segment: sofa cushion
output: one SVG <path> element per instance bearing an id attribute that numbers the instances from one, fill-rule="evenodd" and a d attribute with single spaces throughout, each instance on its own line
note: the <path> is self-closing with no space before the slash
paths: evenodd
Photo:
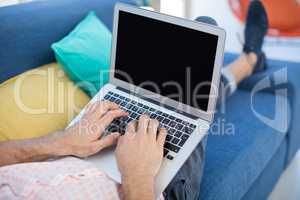
<path id="1" fill-rule="evenodd" d="M 215 117 L 214 123 L 209 133 L 205 166 L 203 179 L 201 186 L 200 199 L 213 200 L 224 200 L 241 199 L 246 193 L 276 152 L 285 137 L 286 133 L 282 133 L 263 123 L 254 113 L 251 106 L 250 97 L 250 92 L 241 90 L 238 90 L 233 96 L 229 98 L 223 111 L 219 110 Z M 272 118 L 274 114 L 275 104 L 275 98 L 274 94 L 262 92 L 254 95 L 253 108 L 258 111 L 263 115 Z M 290 108 L 288 108 L 288 119 L 290 114 Z M 281 99 L 286 97 L 277 97 Z"/>
<path id="2" fill-rule="evenodd" d="M 0 85 L 0 141 L 7 140 L 22 139 L 42 136 L 54 131 L 63 130 L 71 119 L 72 120 L 89 100 L 89 98 L 66 77 L 63 72 L 57 64 L 50 64 L 24 73 L 7 81 Z"/>
<path id="3" fill-rule="evenodd" d="M 111 30 L 113 18 L 113 9 L 116 2 L 120 2 L 135 5 L 134 0 L 90 0 L 86 1 L 82 0 L 39 0 L 28 3 L 5 7 L 0 7 L 0 83 L 14 76 L 33 68 L 50 63 L 55 61 L 54 54 L 50 47 L 53 43 L 59 40 L 68 34 L 89 12 L 93 10 L 104 24 Z"/>
<path id="4" fill-rule="evenodd" d="M 74 30 L 61 40 L 53 44 L 52 49 L 54 50 L 57 61 L 61 64 L 64 70 L 70 78 L 90 96 L 94 96 L 104 84 L 108 83 L 109 75 L 111 48 L 112 34 L 102 22 L 97 17 L 94 12 L 90 12 L 87 17 L 78 24 Z"/>

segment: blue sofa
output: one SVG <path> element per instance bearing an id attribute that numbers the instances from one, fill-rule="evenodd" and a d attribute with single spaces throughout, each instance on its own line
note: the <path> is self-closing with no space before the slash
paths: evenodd
<path id="1" fill-rule="evenodd" d="M 246 200 L 250 199 L 265 200 L 273 188 L 280 175 L 289 163 L 300 146 L 300 63 L 272 60 L 268 60 L 269 67 L 267 71 L 255 75 L 243 82 L 236 93 L 227 100 L 224 108 L 227 112 L 218 111 L 215 118 L 215 124 L 226 125 L 230 124 L 234 126 L 234 132 L 226 133 L 226 129 L 216 132 L 212 127 L 208 140 L 205 168 L 202 184 L 200 189 L 200 199 L 213 200 Z M 51 43 L 59 40 L 72 30 L 75 26 L 90 10 L 94 10 L 102 21 L 111 29 L 112 25 L 113 9 L 116 0 L 44 0 L 25 4 L 0 8 L 0 83 L 27 70 L 55 61 L 53 53 L 50 48 Z M 253 111 L 254 109 L 265 116 L 274 117 L 276 100 L 288 100 L 287 116 L 281 120 L 287 119 L 287 128 L 283 133 L 270 127 L 261 121 Z M 271 86 L 255 94 L 251 103 L 251 92 L 256 87 L 257 83 L 266 78 L 271 78 Z M 225 55 L 225 64 L 235 59 L 238 55 L 230 54 Z M 286 69 L 287 78 L 284 71 L 273 77 L 273 73 L 281 69 Z M 287 97 L 278 93 L 282 88 L 287 92 Z M 122 2 L 135 5 L 133 0 L 120 0 Z M 283 80 L 288 79 L 282 83 L 276 86 L 276 80 Z"/>

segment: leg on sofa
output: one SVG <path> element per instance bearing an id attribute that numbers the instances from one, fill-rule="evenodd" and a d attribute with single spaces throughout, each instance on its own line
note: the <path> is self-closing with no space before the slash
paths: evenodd
<path id="1" fill-rule="evenodd" d="M 265 63 L 266 59 L 265 55 L 262 51 L 262 46 L 268 27 L 268 19 L 264 8 L 260 1 L 254 0 L 250 5 L 246 24 L 245 35 L 246 40 L 243 51 L 237 59 L 227 66 L 222 69 L 221 78 L 221 84 L 219 94 L 219 106 L 223 103 L 227 96 L 229 96 L 234 93 L 239 83 L 253 74 L 253 73 L 262 71 L 267 68 Z M 198 199 L 205 160 L 205 149 L 208 135 L 199 144 L 164 192 L 164 197 L 168 200 L 185 200 Z M 218 25 L 213 18 L 203 16 L 196 19 L 197 21 L 214 25 Z"/>

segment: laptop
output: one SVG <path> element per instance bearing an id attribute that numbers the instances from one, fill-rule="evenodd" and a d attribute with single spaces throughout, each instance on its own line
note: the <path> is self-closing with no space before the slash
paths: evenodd
<path id="1" fill-rule="evenodd" d="M 130 116 L 117 119 L 107 128 L 105 135 L 117 131 L 123 134 L 127 124 L 133 120 L 138 120 L 143 113 L 148 113 L 150 117 L 158 120 L 162 126 L 169 130 L 164 147 L 164 159 L 159 173 L 156 178 L 155 191 L 157 196 L 161 194 L 199 143 L 207 133 L 213 119 L 218 93 L 221 65 L 222 67 L 225 39 L 225 31 L 218 27 L 162 14 L 119 3 L 115 7 L 114 16 L 110 82 L 103 86 L 97 95 L 92 99 L 90 103 L 101 100 L 115 102 L 122 109 L 128 112 Z M 91 162 L 115 181 L 121 182 L 121 176 L 116 163 L 114 148 L 110 148 L 86 159 Z M 71 122 L 69 126 L 77 122 L 85 112 L 84 108 L 79 115 Z"/>

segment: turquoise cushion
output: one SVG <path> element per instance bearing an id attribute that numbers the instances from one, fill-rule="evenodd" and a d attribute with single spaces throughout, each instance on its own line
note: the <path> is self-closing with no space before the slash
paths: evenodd
<path id="1" fill-rule="evenodd" d="M 95 95 L 100 88 L 106 83 L 108 82 L 109 76 L 108 72 L 110 65 L 111 43 L 112 37 L 111 33 L 108 29 L 98 18 L 94 12 L 90 12 L 76 27 L 71 33 L 57 43 L 52 44 L 52 49 L 54 50 L 56 58 L 70 78 L 89 95 L 91 96 Z"/>

